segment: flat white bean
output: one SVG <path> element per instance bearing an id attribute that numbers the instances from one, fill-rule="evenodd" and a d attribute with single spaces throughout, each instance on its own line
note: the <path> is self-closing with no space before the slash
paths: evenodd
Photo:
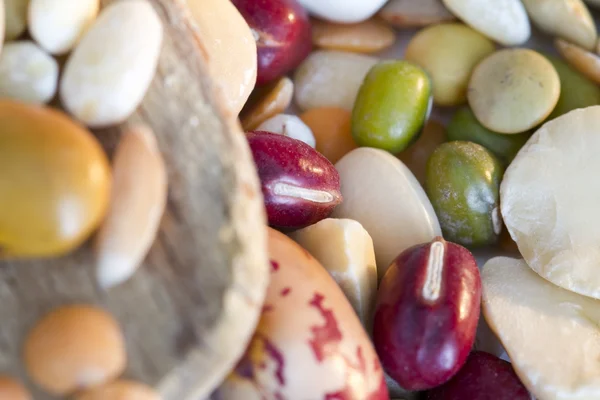
<path id="1" fill-rule="evenodd" d="M 51 54 L 64 54 L 71 50 L 94 21 L 99 11 L 99 0 L 31 0 L 29 7 L 28 14 L 29 30 L 34 40 L 43 48 Z"/>
<path id="2" fill-rule="evenodd" d="M 31 41 L 8 42 L 0 54 L 0 96 L 34 104 L 41 104 L 49 102 L 54 96 L 57 89 L 59 70 L 56 60 Z"/>
<path id="3" fill-rule="evenodd" d="M 121 123 L 132 114 L 143 99 L 155 74 L 162 42 L 163 30 L 161 21 L 150 3 L 142 0 L 127 0 L 111 4 L 103 10 L 96 21 L 83 37 L 67 62 L 60 86 L 60 94 L 64 105 L 67 110 L 90 127 L 100 127 Z"/>

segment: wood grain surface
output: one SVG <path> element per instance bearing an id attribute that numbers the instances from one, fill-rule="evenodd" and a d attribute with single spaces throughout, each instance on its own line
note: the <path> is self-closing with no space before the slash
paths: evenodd
<path id="1" fill-rule="evenodd" d="M 207 55 L 182 0 L 149 0 L 163 20 L 165 35 L 157 74 L 142 105 L 125 125 L 95 132 L 111 155 L 121 130 L 128 124 L 144 122 L 154 130 L 168 167 L 169 189 L 167 209 L 156 241 L 144 264 L 131 280 L 106 292 L 99 289 L 94 278 L 94 261 L 89 245 L 66 258 L 21 262 L 0 261 L 0 372 L 10 374 L 24 381 L 33 392 L 36 400 L 53 399 L 38 390 L 27 378 L 21 360 L 22 339 L 39 318 L 56 306 L 80 302 L 96 304 L 112 312 L 120 322 L 126 336 L 129 361 L 125 376 L 142 381 L 156 387 L 165 400 L 199 400 L 207 397 L 226 375 L 243 352 L 258 320 L 268 280 L 265 221 L 261 195 L 250 154 L 236 116 L 226 114 L 218 90 L 207 75 Z M 119 0 L 102 0 L 103 5 Z"/>

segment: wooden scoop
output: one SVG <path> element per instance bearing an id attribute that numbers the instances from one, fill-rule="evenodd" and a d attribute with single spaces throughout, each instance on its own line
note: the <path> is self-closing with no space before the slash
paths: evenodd
<path id="1" fill-rule="evenodd" d="M 66 258 L 28 262 L 0 262 L 0 372 L 12 375 L 26 383 L 36 400 L 53 399 L 33 386 L 25 373 L 21 356 L 23 341 L 27 333 L 43 315 L 59 305 L 74 303 L 96 304 L 108 310 L 119 320 L 127 338 L 128 364 L 125 376 L 153 386 L 165 400 L 197 400 L 206 398 L 234 366 L 249 341 L 259 317 L 268 281 L 265 220 L 258 182 L 250 153 L 236 116 L 228 114 L 221 102 L 219 92 L 208 76 L 208 60 L 200 39 L 182 0 L 148 0 L 155 7 L 164 24 L 165 35 L 156 77 L 141 107 L 123 126 L 96 132 L 110 155 L 121 132 L 130 124 L 143 122 L 154 130 L 168 168 L 169 186 L 168 204 L 157 239 L 144 264 L 128 282 L 107 291 L 99 289 L 94 276 L 94 260 L 91 248 L 87 246 Z M 116 0 L 102 0 L 104 6 Z"/>

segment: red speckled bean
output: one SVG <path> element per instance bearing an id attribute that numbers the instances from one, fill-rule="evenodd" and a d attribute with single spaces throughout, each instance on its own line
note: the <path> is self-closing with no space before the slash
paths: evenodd
<path id="1" fill-rule="evenodd" d="M 246 353 L 232 374 L 217 392 L 216 398 L 223 400 L 255 399 L 316 400 L 388 400 L 389 397 L 380 362 L 370 341 L 356 314 L 340 289 L 324 268 L 307 252 L 289 238 L 273 229 L 269 229 L 269 253 L 271 260 L 271 278 L 260 322 Z"/>
<path id="2" fill-rule="evenodd" d="M 329 216 L 333 210 L 342 200 L 339 174 L 333 165 L 323 156 L 311 147 L 303 142 L 282 135 L 266 132 L 257 131 L 247 133 L 248 140 L 260 178 L 269 224 L 274 227 L 295 229 L 304 227 L 315 223 Z"/>
<path id="3" fill-rule="evenodd" d="M 481 283 L 476 261 L 467 249 L 438 237 L 431 242 L 407 249 L 394 261 L 384 276 L 379 289 L 374 319 L 373 337 L 375 346 L 387 373 L 407 390 L 425 390 L 443 384 L 456 374 L 465 361 L 473 345 L 480 311 Z"/>

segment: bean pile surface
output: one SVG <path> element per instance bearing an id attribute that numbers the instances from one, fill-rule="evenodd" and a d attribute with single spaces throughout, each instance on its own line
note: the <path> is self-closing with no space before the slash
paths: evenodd
<path id="1" fill-rule="evenodd" d="M 217 400 L 413 400 L 537 400 L 600 399 L 600 182 L 595 176 L 600 167 L 600 43 L 593 13 L 596 0 L 183 0 L 201 43 L 220 102 L 243 128 L 261 185 L 267 221 L 271 278 L 259 321 L 245 353 L 211 398 Z M 155 240 L 166 205 L 168 188 L 166 166 L 151 128 L 135 124 L 122 135 L 111 161 L 92 130 L 123 124 L 139 107 L 155 77 L 165 29 L 150 1 L 122 0 L 102 8 L 99 0 L 0 0 L 0 259 L 42 259 L 68 256 L 88 241 L 93 241 L 97 285 L 106 291 L 133 277 Z M 95 305 L 73 304 L 55 309 L 37 323 L 23 341 L 22 365 L 32 383 L 52 396 L 82 400 L 157 400 L 161 396 L 152 388 L 124 377 L 128 361 L 123 329 L 109 313 Z M 24 382 L 0 374 L 0 400 L 31 400 Z"/>

